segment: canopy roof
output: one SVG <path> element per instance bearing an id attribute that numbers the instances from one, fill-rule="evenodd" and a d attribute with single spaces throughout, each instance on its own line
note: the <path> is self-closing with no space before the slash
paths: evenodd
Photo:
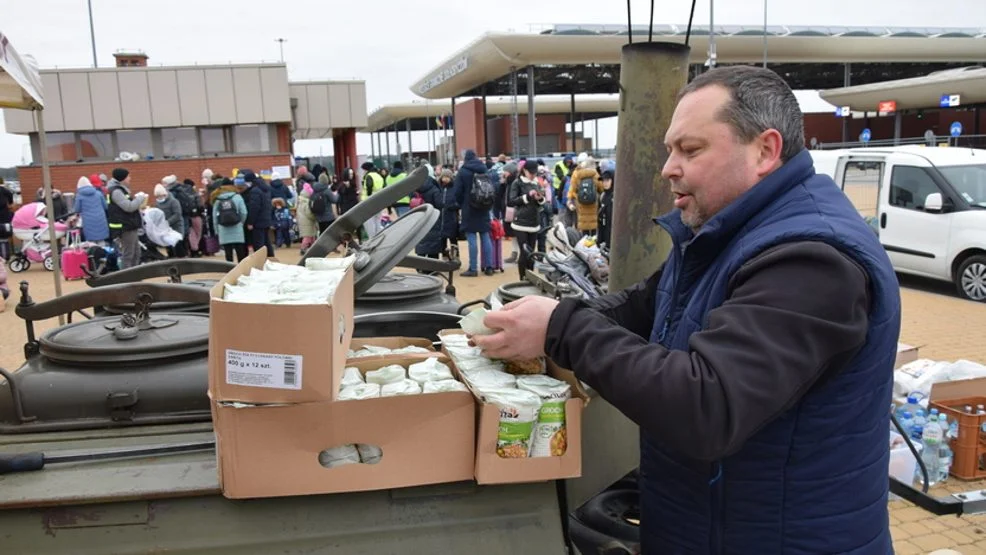
<path id="1" fill-rule="evenodd" d="M 968 67 L 933 73 L 926 76 L 825 90 L 820 92 L 820 96 L 825 100 L 837 106 L 848 106 L 855 111 L 877 111 L 879 102 L 894 100 L 898 110 L 938 108 L 943 95 L 959 95 L 960 105 L 986 104 L 986 67 Z"/>

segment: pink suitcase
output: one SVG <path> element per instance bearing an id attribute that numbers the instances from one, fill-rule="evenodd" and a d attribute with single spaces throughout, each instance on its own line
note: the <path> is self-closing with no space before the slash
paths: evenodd
<path id="1" fill-rule="evenodd" d="M 73 280 L 84 279 L 88 276 L 84 270 L 89 268 L 89 261 L 87 249 L 82 248 L 80 233 L 77 229 L 69 233 L 69 241 L 67 247 L 61 251 L 60 266 L 63 277 L 67 280 Z"/>

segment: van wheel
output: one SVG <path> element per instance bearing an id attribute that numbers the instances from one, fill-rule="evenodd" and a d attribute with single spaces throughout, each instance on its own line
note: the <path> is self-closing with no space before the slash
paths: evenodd
<path id="1" fill-rule="evenodd" d="M 970 256 L 960 266 L 955 279 L 956 284 L 959 295 L 967 299 L 979 302 L 986 302 L 986 256 L 982 255 Z"/>

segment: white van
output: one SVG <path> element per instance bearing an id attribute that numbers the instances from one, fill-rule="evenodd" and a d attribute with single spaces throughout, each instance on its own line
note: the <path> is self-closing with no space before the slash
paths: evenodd
<path id="1" fill-rule="evenodd" d="M 879 237 L 897 272 L 953 282 L 962 297 L 986 303 L 986 150 L 913 146 L 882 148 L 862 148 L 831 151 L 811 150 L 816 172 L 831 176 L 851 200 Z"/>

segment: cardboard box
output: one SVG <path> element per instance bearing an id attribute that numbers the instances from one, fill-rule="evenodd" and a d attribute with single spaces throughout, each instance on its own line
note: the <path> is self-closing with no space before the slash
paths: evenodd
<path id="1" fill-rule="evenodd" d="M 477 427 L 475 477 L 478 484 L 504 484 L 534 482 L 580 477 L 582 472 L 582 436 L 581 432 L 582 412 L 589 399 L 581 384 L 571 371 L 562 369 L 549 359 L 547 363 L 548 375 L 568 383 L 571 387 L 572 398 L 565 402 L 567 447 L 564 455 L 555 457 L 503 458 L 496 453 L 497 440 L 499 432 L 500 412 L 496 405 L 484 403 L 478 391 L 474 390 L 452 364 L 457 378 L 468 386 L 477 399 L 476 412 Z M 439 337 L 452 334 L 462 334 L 462 330 L 444 330 L 439 333 Z"/>
<path id="2" fill-rule="evenodd" d="M 354 295 L 354 270 L 350 266 L 332 298 L 326 304 L 306 305 L 234 303 L 222 300 L 224 286 L 255 268 L 262 268 L 266 259 L 265 252 L 261 250 L 246 258 L 231 271 L 210 291 L 209 391 L 215 400 L 263 404 L 272 403 L 301 403 L 334 400 L 344 370 L 347 351 L 353 333 Z"/>
<path id="3" fill-rule="evenodd" d="M 919 359 L 919 347 L 909 345 L 901 343 L 897 343 L 897 354 L 894 367 L 896 369 L 904 365 Z"/>
<path id="4" fill-rule="evenodd" d="M 469 392 L 451 392 L 345 401 L 334 401 L 287 405 L 245 406 L 213 401 L 214 426 L 216 433 L 220 483 L 225 497 L 232 498 L 252 498 L 364 491 L 472 480 L 475 466 L 475 443 L 474 398 Z M 327 468 L 319 462 L 319 454 L 323 449 L 358 443 L 378 446 L 383 453 L 378 463 L 370 464 L 359 463 Z M 356 364 L 363 372 L 376 368 L 376 362 Z M 397 363 L 406 366 L 421 360 L 406 358 Z"/>
<path id="5" fill-rule="evenodd" d="M 435 348 L 431 340 L 423 338 L 397 337 L 380 337 L 376 338 L 352 338 L 350 345 L 349 350 L 353 351 L 357 351 L 369 345 L 393 349 L 398 349 L 410 346 L 415 346 L 428 349 L 431 353 L 404 353 L 396 355 L 377 355 L 369 357 L 347 358 L 347 361 L 351 362 L 392 357 L 402 357 L 425 358 L 441 355 Z"/>

